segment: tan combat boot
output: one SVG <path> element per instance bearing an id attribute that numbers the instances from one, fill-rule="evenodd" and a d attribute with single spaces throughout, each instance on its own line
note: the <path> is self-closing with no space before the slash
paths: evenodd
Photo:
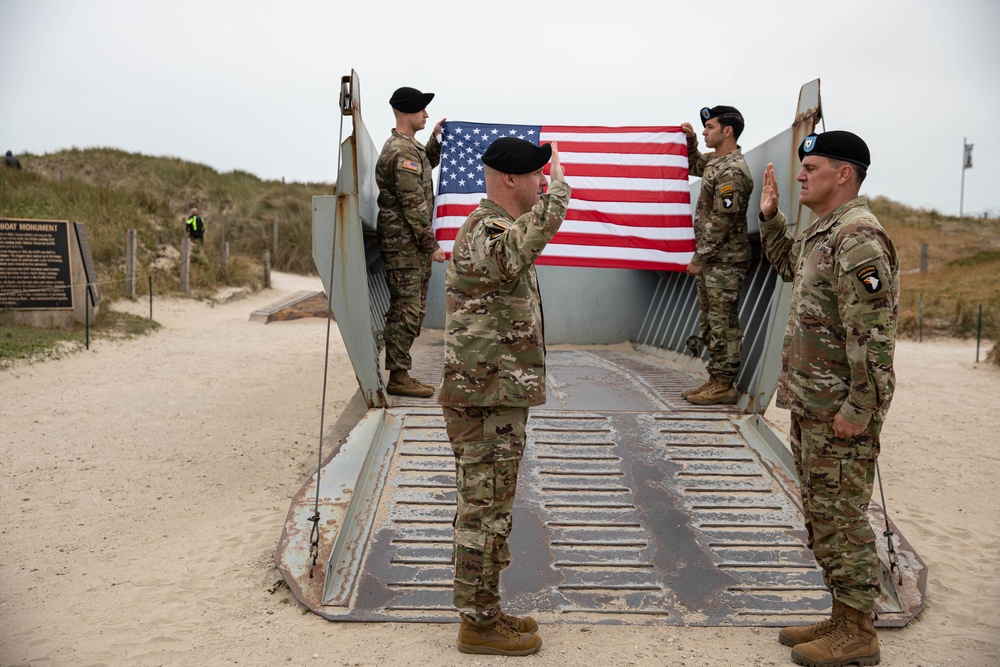
<path id="1" fill-rule="evenodd" d="M 530 632 L 522 633 L 517 630 L 503 615 L 489 628 L 478 628 L 474 626 L 463 616 L 457 644 L 459 652 L 470 654 L 483 654 L 517 656 L 523 656 L 532 654 L 538 651 L 542 643 L 541 637 Z"/>
<path id="2" fill-rule="evenodd" d="M 432 393 L 434 390 L 434 386 L 421 382 L 415 378 L 411 376 L 411 380 L 418 386 L 426 389 L 430 389 Z"/>
<path id="3" fill-rule="evenodd" d="M 809 667 L 843 667 L 850 665 L 870 666 L 879 664 L 880 660 L 879 644 L 871 613 L 857 610 L 845 605 L 835 628 L 830 632 L 810 642 L 795 646 L 790 653 L 794 662 Z"/>
<path id="4" fill-rule="evenodd" d="M 407 370 L 391 370 L 387 390 L 389 394 L 395 395 L 426 398 L 433 395 L 434 389 L 430 386 L 419 383 L 410 376 Z"/>
<path id="5" fill-rule="evenodd" d="M 821 621 L 807 626 L 794 626 L 782 628 L 779 634 L 779 642 L 783 645 L 791 647 L 810 642 L 830 632 L 837 626 L 844 607 L 839 601 L 834 600 L 832 612 L 830 618 Z"/>
<path id="6" fill-rule="evenodd" d="M 538 629 L 537 620 L 530 616 L 516 617 L 518 616 L 509 615 L 501 611 L 499 615 L 520 633 L 535 633 Z"/>
<path id="7" fill-rule="evenodd" d="M 681 392 L 681 396 L 686 399 L 690 396 L 694 395 L 703 391 L 714 381 L 710 378 L 702 384 L 697 387 L 689 389 L 684 390 Z"/>
<path id="8" fill-rule="evenodd" d="M 723 381 L 713 380 L 708 387 L 698 393 L 686 397 L 686 400 L 697 405 L 719 405 L 732 404 L 736 403 L 737 397 L 737 393 L 734 385 Z"/>

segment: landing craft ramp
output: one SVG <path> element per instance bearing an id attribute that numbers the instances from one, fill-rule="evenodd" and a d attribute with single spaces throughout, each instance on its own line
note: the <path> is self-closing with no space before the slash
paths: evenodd
<path id="1" fill-rule="evenodd" d="M 777 375 L 776 359 L 788 306 L 786 289 L 761 262 L 744 289 L 741 315 L 748 359 L 738 381 L 741 397 L 738 406 L 698 407 L 683 401 L 679 392 L 697 381 L 700 361 L 684 353 L 684 340 L 697 329 L 693 282 L 680 275 L 618 276 L 617 290 L 627 283 L 649 306 L 624 343 L 600 345 L 579 344 L 579 332 L 551 334 L 548 326 L 572 298 L 559 292 L 563 284 L 589 280 L 585 274 L 538 271 L 546 304 L 547 340 L 574 340 L 574 344 L 550 345 L 547 361 L 548 403 L 531 411 L 511 535 L 512 565 L 501 577 L 506 608 L 513 613 L 531 613 L 548 622 L 662 623 L 680 625 L 780 625 L 827 614 L 830 600 L 806 543 L 788 443 L 760 417 L 773 393 Z M 354 133 L 345 143 L 337 197 L 315 199 L 315 255 L 355 369 L 364 404 L 355 425 L 349 415 L 326 441 L 333 451 L 293 500 L 275 559 L 296 597 L 314 612 L 334 621 L 456 621 L 451 602 L 451 523 L 455 507 L 454 462 L 440 409 L 432 399 L 388 397 L 379 365 L 381 321 L 387 302 L 383 272 L 372 240 L 374 199 L 360 179 L 375 162 L 361 118 L 357 77 L 345 77 L 342 105 L 353 117 Z M 900 569 L 890 574 L 886 536 L 879 539 L 885 593 L 878 602 L 880 626 L 903 626 L 922 609 L 926 566 L 892 527 Z M 763 147 L 779 154 L 786 177 L 790 174 L 794 136 L 811 130 L 819 112 L 818 81 L 803 87 L 796 124 Z M 426 382 L 438 381 L 444 352 L 441 330 L 425 330 L 414 349 L 414 375 Z M 886 522 L 874 502 L 870 510 L 877 534 Z M 592 336 L 604 343 L 613 330 L 598 325 Z M 779 162 L 773 155 L 758 154 L 757 160 Z"/>

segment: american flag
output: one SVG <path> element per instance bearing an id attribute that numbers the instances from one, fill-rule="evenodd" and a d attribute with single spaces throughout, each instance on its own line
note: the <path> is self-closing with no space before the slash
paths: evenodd
<path id="1" fill-rule="evenodd" d="M 693 255 L 694 245 L 685 134 L 680 126 L 632 127 L 528 126 L 446 121 L 442 128 L 442 149 L 438 193 L 435 203 L 434 228 L 439 244 L 449 255 L 459 228 L 486 193 L 481 155 L 494 139 L 510 135 L 539 144 L 557 142 L 567 182 L 574 188 L 566 218 L 555 238 L 546 247 L 537 263 L 550 265 L 683 271 Z"/>

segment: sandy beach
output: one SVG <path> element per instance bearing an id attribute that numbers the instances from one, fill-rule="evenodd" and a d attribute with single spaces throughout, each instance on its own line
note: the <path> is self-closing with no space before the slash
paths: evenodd
<path id="1" fill-rule="evenodd" d="M 457 625 L 331 623 L 303 609 L 283 584 L 272 559 L 290 499 L 317 464 L 326 322 L 317 318 L 265 324 L 248 320 L 251 313 L 298 289 L 318 287 L 318 280 L 275 274 L 275 288 L 224 305 L 189 299 L 156 299 L 153 314 L 163 329 L 151 335 L 127 341 L 95 341 L 89 350 L 0 372 L 0 666 L 293 665 L 367 666 L 454 665 L 793 665 L 774 629 L 544 624 L 542 651 L 525 659 L 459 655 L 454 647 Z M 929 567 L 926 610 L 906 628 L 880 631 L 883 666 L 1000 665 L 1000 368 L 975 361 L 975 341 L 935 340 L 897 344 L 897 393 L 883 435 L 882 469 L 888 513 Z M 356 391 L 356 380 L 334 324 L 325 422 L 328 430 Z M 769 409 L 768 419 L 787 426 L 787 413 Z M 148 314 L 148 302 L 115 306 Z"/>

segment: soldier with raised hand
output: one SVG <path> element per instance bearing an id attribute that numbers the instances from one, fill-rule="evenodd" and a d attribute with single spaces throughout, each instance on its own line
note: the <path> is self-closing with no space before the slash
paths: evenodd
<path id="1" fill-rule="evenodd" d="M 425 314 L 432 261 L 445 262 L 445 254 L 436 241 L 432 228 L 433 196 L 432 169 L 439 164 L 441 148 L 438 138 L 444 119 L 439 121 L 425 147 L 416 140 L 415 134 L 425 127 L 428 115 L 425 109 L 435 95 L 408 87 L 400 87 L 390 99 L 396 123 L 391 135 L 384 145 L 376 165 L 376 181 L 379 188 L 377 232 L 378 246 L 385 264 L 390 303 L 385 319 L 383 335 L 385 343 L 385 365 L 390 374 L 387 390 L 390 394 L 421 397 L 433 395 L 433 387 L 419 382 L 408 374 L 413 365 L 409 350 L 419 334 Z"/>
<path id="2" fill-rule="evenodd" d="M 534 618 L 510 616 L 501 610 L 498 576 L 511 560 L 508 544 L 519 465 L 525 449 L 528 408 L 545 403 L 545 352 L 540 295 L 533 263 L 564 221 L 572 188 L 565 182 L 556 144 L 540 146 L 509 136 L 494 141 L 483 154 L 487 196 L 467 218 L 456 237 L 446 277 L 446 320 L 444 373 L 438 397 L 456 460 L 457 510 L 454 525 L 454 604 L 462 617 L 457 647 L 463 653 L 527 655 L 538 651 L 541 641 Z M 551 159 L 551 185 L 546 193 L 543 166 Z"/>
<path id="3" fill-rule="evenodd" d="M 832 617 L 810 626 L 782 628 L 778 636 L 782 644 L 792 646 L 792 660 L 806 666 L 878 665 L 881 655 L 872 616 L 880 585 L 876 539 L 867 512 L 873 488 L 880 433 L 894 390 L 893 355 L 898 313 L 899 265 L 896 249 L 859 191 L 870 164 L 869 148 L 859 136 L 843 130 L 808 136 L 797 150 L 802 166 L 796 180 L 801 184 L 800 201 L 820 217 L 794 240 L 785 230 L 785 218 L 778 209 L 779 192 L 772 163 L 766 167 L 760 203 L 761 238 L 767 257 L 784 281 L 793 283 L 790 316 L 785 333 L 777 405 L 791 410 L 791 445 L 798 475 L 808 541 L 833 598 Z"/>
<path id="4" fill-rule="evenodd" d="M 744 128 L 744 119 L 736 108 L 729 106 L 704 107 L 700 113 L 706 145 L 715 151 L 703 154 L 698 151 L 697 137 L 690 123 L 682 123 L 688 142 L 689 174 L 702 177 L 702 184 L 696 208 L 694 224 L 696 251 L 687 268 L 687 273 L 696 277 L 699 300 L 699 323 L 702 339 L 709 353 L 708 367 L 709 382 L 682 392 L 684 399 L 699 405 L 732 404 L 738 399 L 734 383 L 742 361 L 742 335 L 738 313 L 740 288 L 749 268 L 751 254 L 747 231 L 747 212 L 754 182 L 737 141 Z"/>

